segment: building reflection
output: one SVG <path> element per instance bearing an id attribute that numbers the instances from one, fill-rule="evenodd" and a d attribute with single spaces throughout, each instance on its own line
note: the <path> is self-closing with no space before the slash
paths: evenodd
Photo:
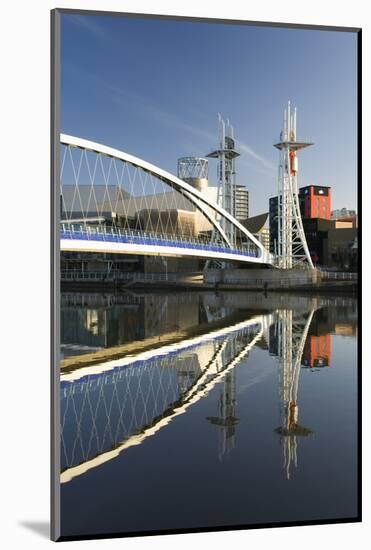
<path id="1" fill-rule="evenodd" d="M 190 293 L 172 295 L 154 294 L 134 294 L 129 293 L 115 296 L 76 294 L 62 294 L 61 305 L 61 358 L 73 355 L 77 355 L 101 348 L 109 348 L 127 343 L 170 333 L 180 332 L 195 327 L 228 318 L 236 312 L 236 308 L 230 308 L 206 305 L 201 295 Z"/>
<path id="2" fill-rule="evenodd" d="M 304 348 L 302 362 L 302 366 L 309 368 L 315 368 L 328 367 L 330 366 L 331 350 L 331 341 L 330 334 L 318 335 L 309 334 Z"/>

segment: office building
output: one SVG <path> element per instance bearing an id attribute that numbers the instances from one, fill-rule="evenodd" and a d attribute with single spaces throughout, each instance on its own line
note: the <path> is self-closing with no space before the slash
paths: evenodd
<path id="1" fill-rule="evenodd" d="M 310 186 L 303 187 L 299 189 L 299 204 L 302 218 L 319 218 L 329 220 L 331 216 L 331 188 L 326 186 L 308 185 Z"/>
<path id="2" fill-rule="evenodd" d="M 244 185 L 236 184 L 234 187 L 234 213 L 235 217 L 238 221 L 245 220 L 249 217 L 249 193 L 247 189 Z"/>

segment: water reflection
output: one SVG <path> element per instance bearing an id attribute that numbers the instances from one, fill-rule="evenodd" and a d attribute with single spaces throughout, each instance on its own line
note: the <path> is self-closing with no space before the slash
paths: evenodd
<path id="1" fill-rule="evenodd" d="M 212 424 L 219 428 L 219 444 L 218 457 L 220 461 L 227 457 L 235 446 L 235 427 L 238 423 L 240 419 L 236 417 L 236 387 L 235 372 L 227 374 L 221 388 L 219 389 L 218 416 L 208 416 L 207 419 Z"/>
<path id="2" fill-rule="evenodd" d="M 285 476 L 292 479 L 293 467 L 298 467 L 298 440 L 312 435 L 312 427 L 301 425 L 299 418 L 299 389 L 301 368 L 315 372 L 331 364 L 330 333 L 352 335 L 356 332 L 356 308 L 353 300 L 318 297 L 288 297 L 283 303 L 282 296 L 273 295 L 265 302 L 263 294 L 224 294 L 138 295 L 130 294 L 117 297 L 97 295 L 63 295 L 62 300 L 62 348 L 72 354 L 104 348 L 147 337 L 206 325 L 210 329 L 197 335 L 131 356 L 90 364 L 61 374 L 61 403 L 62 433 L 61 444 L 62 482 L 67 482 L 111 460 L 129 448 L 143 443 L 200 400 L 215 392 L 217 396 L 215 414 L 206 416 L 207 422 L 219 432 L 217 455 L 220 462 L 229 458 L 236 446 L 236 432 L 239 423 L 236 394 L 237 385 L 235 366 L 249 364 L 249 352 L 255 346 L 276 358 L 278 370 L 278 392 L 280 408 L 280 425 L 275 429 L 282 446 Z M 236 321 L 237 313 L 245 319 Z M 336 302 L 337 315 L 332 314 Z"/>
<path id="3" fill-rule="evenodd" d="M 92 293 L 62 293 L 61 302 L 61 348 L 62 358 L 136 341 L 142 341 L 148 338 L 157 337 L 170 333 L 182 332 L 203 326 L 207 329 L 211 324 L 231 320 L 239 313 L 247 316 L 249 312 L 269 312 L 282 308 L 297 310 L 308 310 L 308 302 L 315 307 L 324 306 L 328 300 L 327 298 L 312 298 L 287 295 L 252 293 L 254 292 L 213 293 L 179 292 L 170 294 L 160 293 L 131 293 L 127 292 L 116 295 Z M 337 298 L 332 305 L 340 304 L 350 299 Z"/>
<path id="4" fill-rule="evenodd" d="M 237 308 L 215 307 L 211 304 L 204 303 L 202 296 L 195 293 L 163 294 L 143 294 L 125 293 L 118 295 L 86 294 L 62 294 L 61 307 L 61 347 L 62 357 L 85 353 L 97 350 L 170 333 L 183 331 L 187 329 L 229 317 L 235 312 Z"/>
<path id="5" fill-rule="evenodd" d="M 315 309 L 314 307 L 307 313 L 297 313 L 290 310 L 280 310 L 276 314 L 273 335 L 274 347 L 279 360 L 279 388 L 281 415 L 281 426 L 275 430 L 280 436 L 283 449 L 284 463 L 287 479 L 290 479 L 292 462 L 297 468 L 297 456 L 298 438 L 312 434 L 311 430 L 299 424 L 299 416 L 298 393 L 300 370 L 304 349 L 307 339 L 308 332 L 312 322 Z"/>
<path id="6" fill-rule="evenodd" d="M 111 458 L 133 445 L 137 445 L 166 425 L 175 417 L 185 412 L 193 404 L 206 395 L 247 355 L 249 351 L 262 336 L 264 323 L 261 317 L 254 318 L 181 343 L 169 345 L 150 352 L 145 352 L 134 358 L 127 358 L 123 364 L 119 361 L 84 368 L 83 372 L 75 371 L 61 376 L 62 440 L 62 483 Z"/>

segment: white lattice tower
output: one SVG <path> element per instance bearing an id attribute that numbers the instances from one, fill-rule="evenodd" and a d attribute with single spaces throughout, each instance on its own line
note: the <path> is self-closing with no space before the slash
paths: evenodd
<path id="1" fill-rule="evenodd" d="M 218 166 L 217 170 L 218 182 L 217 203 L 229 213 L 235 217 L 234 191 L 235 189 L 235 158 L 240 155 L 235 149 L 234 134 L 233 127 L 230 125 L 229 120 L 225 121 L 219 113 L 218 118 L 219 144 L 219 148 L 207 155 L 208 158 L 218 158 Z M 231 242 L 234 243 L 236 237 L 234 228 L 231 224 L 227 224 L 224 220 L 221 220 L 221 224 Z"/>
<path id="2" fill-rule="evenodd" d="M 302 149 L 313 144 L 305 141 L 297 141 L 296 126 L 296 107 L 293 112 L 289 101 L 284 113 L 283 124 L 279 143 L 274 145 L 280 152 L 277 205 L 278 225 L 278 242 L 277 259 L 278 267 L 285 269 L 290 269 L 300 264 L 306 263 L 308 267 L 313 268 L 313 264 L 307 244 L 302 222 L 299 204 L 297 175 L 298 171 L 298 165 L 297 152 Z"/>

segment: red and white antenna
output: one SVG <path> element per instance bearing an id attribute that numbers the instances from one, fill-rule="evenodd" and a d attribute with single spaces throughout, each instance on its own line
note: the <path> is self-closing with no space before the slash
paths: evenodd
<path id="1" fill-rule="evenodd" d="M 296 107 L 292 112 L 290 101 L 289 101 L 283 117 L 283 126 L 280 135 L 280 141 L 274 145 L 280 152 L 277 205 L 278 221 L 277 263 L 279 268 L 288 269 L 304 263 L 313 269 L 313 264 L 307 244 L 302 222 L 299 204 L 297 176 L 298 172 L 298 166 L 297 151 L 314 144 L 304 141 L 298 141 L 296 133 Z"/>

